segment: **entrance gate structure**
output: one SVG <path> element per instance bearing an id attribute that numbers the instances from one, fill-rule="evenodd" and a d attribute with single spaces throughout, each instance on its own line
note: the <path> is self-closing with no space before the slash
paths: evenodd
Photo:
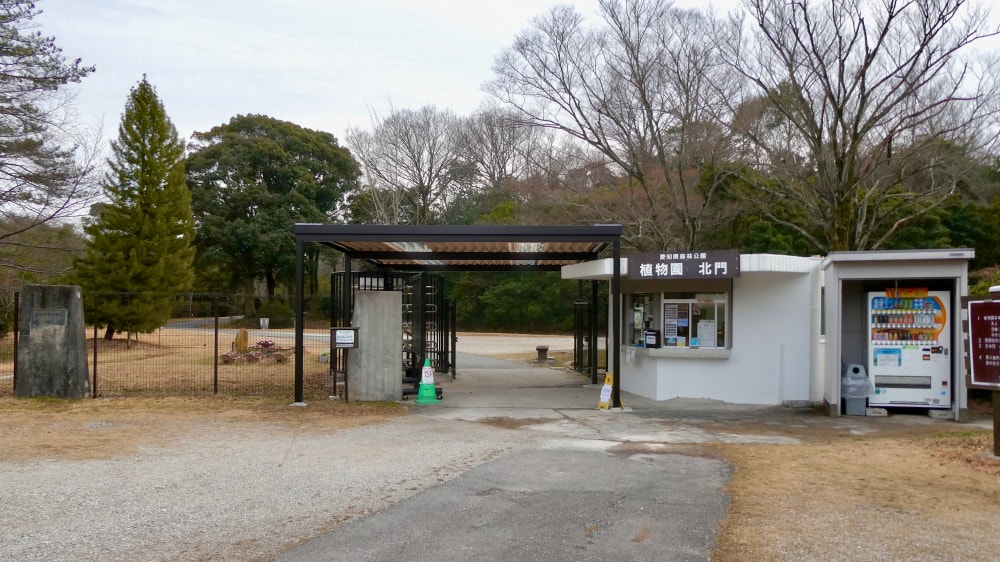
<path id="1" fill-rule="evenodd" d="M 296 243 L 295 332 L 295 402 L 303 402 L 303 322 L 304 248 L 306 243 L 318 243 L 341 252 L 344 257 L 344 276 L 353 279 L 353 260 L 366 262 L 374 271 L 393 276 L 402 273 L 412 275 L 445 271 L 558 271 L 564 266 L 607 257 L 613 258 L 613 263 L 620 263 L 622 225 L 560 226 L 506 226 L 422 225 L 336 225 L 299 223 L 293 227 Z M 610 285 L 612 329 L 608 344 L 614 350 L 619 347 L 621 326 L 620 273 L 615 267 Z M 614 353 L 610 368 L 615 374 L 612 395 L 612 407 L 620 407 L 620 353 Z M 592 379 L 596 377 L 596 361 L 591 361 Z M 353 283 L 343 283 L 345 296 Z M 591 318 L 591 325 L 596 325 L 596 319 Z M 589 346 L 596 349 L 592 338 Z M 352 297 L 344 296 L 345 303 Z"/>
<path id="2" fill-rule="evenodd" d="M 405 374 L 403 382 L 411 385 L 412 389 L 404 389 L 404 394 L 416 394 L 419 384 L 423 360 L 427 358 L 436 372 L 455 374 L 455 343 L 457 339 L 453 304 L 445 297 L 443 277 L 425 272 L 374 271 L 352 272 L 349 284 L 344 271 L 331 274 L 331 326 L 350 326 L 352 318 L 357 291 L 399 291 L 402 296 L 401 318 L 405 337 L 401 356 Z M 330 364 L 334 393 L 338 393 L 337 382 L 346 380 L 347 365 L 347 349 L 333 349 Z"/>

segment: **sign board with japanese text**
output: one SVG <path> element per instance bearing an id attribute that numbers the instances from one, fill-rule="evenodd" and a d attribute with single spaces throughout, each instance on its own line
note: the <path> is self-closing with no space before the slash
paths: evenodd
<path id="1" fill-rule="evenodd" d="M 331 340 L 333 344 L 332 348 L 341 349 L 349 349 L 358 347 L 358 328 L 352 327 L 343 327 L 339 328 L 331 328 Z"/>
<path id="2" fill-rule="evenodd" d="M 738 250 L 716 250 L 699 252 L 642 252 L 628 255 L 628 278 L 636 280 L 699 279 L 719 279 L 740 277 L 740 256 Z"/>
<path id="3" fill-rule="evenodd" d="M 1000 301 L 974 301 L 969 303 L 969 342 L 971 381 L 973 386 L 989 387 L 1000 391 Z"/>

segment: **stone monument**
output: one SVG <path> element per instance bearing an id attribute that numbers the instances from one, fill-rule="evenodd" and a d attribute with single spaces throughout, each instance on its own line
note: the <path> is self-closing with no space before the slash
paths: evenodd
<path id="1" fill-rule="evenodd" d="M 21 292 L 19 327 L 20 335 L 17 355 L 18 365 L 15 393 L 16 397 L 32 397 L 39 396 L 63 398 L 84 398 L 89 392 L 86 337 L 80 286 L 53 286 L 25 285 Z"/>

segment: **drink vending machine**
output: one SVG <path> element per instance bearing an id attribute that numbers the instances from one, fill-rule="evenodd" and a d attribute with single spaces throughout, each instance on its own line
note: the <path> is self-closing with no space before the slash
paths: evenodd
<path id="1" fill-rule="evenodd" d="M 883 292 L 868 292 L 869 334 L 868 373 L 873 382 L 874 394 L 869 396 L 868 405 L 879 407 L 896 407 L 951 408 L 952 361 L 950 355 L 951 338 L 950 323 L 950 293 L 946 291 L 929 291 L 925 289 L 888 289 Z"/>

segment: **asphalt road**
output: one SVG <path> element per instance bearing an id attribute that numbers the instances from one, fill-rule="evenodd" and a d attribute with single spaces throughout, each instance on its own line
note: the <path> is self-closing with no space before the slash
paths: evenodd
<path id="1" fill-rule="evenodd" d="M 415 415 L 439 419 L 511 424 L 511 430 L 527 422 L 542 436 L 526 448 L 507 453 L 395 504 L 383 511 L 351 522 L 283 554 L 275 562 L 334 561 L 412 561 L 417 562 L 546 560 L 551 561 L 684 561 L 707 560 L 728 501 L 722 491 L 730 475 L 730 466 L 694 445 L 668 446 L 646 428 L 631 427 L 629 414 L 596 411 L 599 389 L 580 384 L 584 378 L 561 371 L 527 366 L 481 356 L 460 354 L 461 372 L 456 380 L 444 379 L 445 399 L 439 404 L 416 408 Z M 415 435 L 413 445 L 419 447 L 420 435 Z"/>
<path id="2" fill-rule="evenodd" d="M 398 561 L 429 562 L 546 560 L 551 561 L 705 561 L 728 502 L 722 491 L 731 469 L 719 459 L 673 453 L 665 449 L 648 449 L 636 444 L 591 443 L 580 441 L 570 445 L 544 447 L 513 452 L 472 469 L 458 477 L 399 502 L 383 512 L 353 522 L 284 553 L 274 562 L 335 561 Z"/>

